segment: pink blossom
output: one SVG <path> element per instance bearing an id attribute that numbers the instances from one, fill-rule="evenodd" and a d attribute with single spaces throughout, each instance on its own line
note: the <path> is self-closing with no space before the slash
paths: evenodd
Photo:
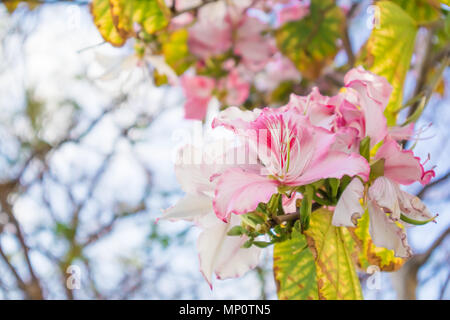
<path id="1" fill-rule="evenodd" d="M 270 43 L 262 34 L 267 27 L 267 25 L 262 22 L 257 18 L 254 17 L 244 16 L 237 28 L 237 33 L 234 48 L 234 53 L 241 56 L 242 62 L 250 71 L 261 71 L 267 63 L 276 50 L 274 44 Z"/>
<path id="2" fill-rule="evenodd" d="M 239 105 L 245 102 L 249 95 L 250 91 L 250 85 L 247 81 L 242 78 L 237 69 L 232 69 L 228 74 L 226 78 L 221 82 L 220 86 L 226 91 L 226 95 L 225 102 L 228 105 Z"/>
<path id="3" fill-rule="evenodd" d="M 202 7 L 199 11 L 198 21 L 189 29 L 189 34 L 188 43 L 190 51 L 195 55 L 203 59 L 206 59 L 212 56 L 224 53 L 232 47 L 232 32 L 231 25 L 226 20 L 226 11 L 219 1 L 218 3 L 212 3 Z"/>
<path id="4" fill-rule="evenodd" d="M 184 106 L 185 110 L 185 119 L 195 119 L 200 120 L 204 119 L 206 115 L 207 109 L 215 84 L 214 79 L 208 77 L 202 76 L 190 76 L 186 75 L 181 78 L 181 84 L 186 97 L 186 101 Z"/>
<path id="5" fill-rule="evenodd" d="M 358 175 L 367 180 L 370 167 L 364 158 L 356 154 L 348 154 L 330 149 L 335 141 L 335 135 L 327 130 L 312 125 L 306 117 L 293 108 L 287 108 L 279 110 L 265 108 L 257 118 L 249 123 L 241 122 L 239 127 L 231 124 L 222 118 L 220 123 L 233 130 L 244 140 L 248 139 L 252 149 L 257 151 L 258 157 L 261 162 L 259 169 L 250 170 L 242 169 L 230 169 L 221 174 L 215 190 L 215 196 L 213 204 L 216 215 L 228 222 L 231 213 L 242 214 L 254 210 L 259 202 L 267 202 L 280 185 L 297 186 L 309 184 L 323 178 L 340 178 L 344 175 Z"/>
<path id="6" fill-rule="evenodd" d="M 279 53 L 276 53 L 270 60 L 266 65 L 262 73 L 258 74 L 255 81 L 255 85 L 258 90 L 265 91 L 273 91 L 281 83 L 285 81 L 295 81 L 299 82 L 301 80 L 301 76 L 299 72 L 291 60 L 285 57 Z"/>
<path id="7" fill-rule="evenodd" d="M 386 119 L 383 112 L 388 103 L 392 88 L 385 78 L 376 75 L 360 67 L 351 70 L 347 73 L 344 79 L 345 85 L 349 91 L 345 93 L 345 98 L 349 100 L 352 104 L 361 109 L 364 120 L 364 136 L 370 137 L 372 147 L 382 140 L 383 140 L 387 133 L 387 126 Z"/>
<path id="8" fill-rule="evenodd" d="M 305 16 L 309 14 L 309 3 L 308 3 L 304 1 L 294 1 L 287 5 L 282 7 L 278 12 L 277 10 L 277 25 L 280 26 L 287 22 L 299 20 Z"/>

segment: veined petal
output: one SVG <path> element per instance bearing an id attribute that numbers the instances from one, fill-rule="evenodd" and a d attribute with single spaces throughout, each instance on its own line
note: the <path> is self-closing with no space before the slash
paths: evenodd
<path id="1" fill-rule="evenodd" d="M 387 178 L 383 176 L 376 179 L 371 186 L 368 191 L 369 198 L 376 203 L 378 207 L 382 208 L 386 212 L 390 212 L 393 219 L 397 220 L 401 218 L 400 217 L 401 212 L 398 198 L 400 194 L 400 190 L 398 185 Z"/>
<path id="2" fill-rule="evenodd" d="M 177 204 L 163 211 L 163 215 L 161 219 L 194 221 L 195 223 L 201 218 L 209 213 L 213 211 L 211 198 L 203 195 L 193 195 L 187 194 L 186 196 L 178 201 Z"/>
<path id="3" fill-rule="evenodd" d="M 261 176 L 258 172 L 245 171 L 240 168 L 231 168 L 224 172 L 219 178 L 215 191 L 215 196 L 213 200 L 213 206 L 217 217 L 225 221 L 229 220 L 231 213 L 242 214 L 253 211 L 258 205 L 261 202 L 267 203 L 273 194 L 277 192 L 278 182 L 265 176 Z"/>
<path id="4" fill-rule="evenodd" d="M 354 178 L 346 188 L 342 194 L 340 198 L 334 211 L 332 222 L 333 226 L 347 226 L 352 227 L 356 226 L 356 220 L 361 217 L 364 211 L 360 203 L 360 199 L 362 199 L 364 192 L 364 187 L 362 183 L 359 178 Z"/>
<path id="5" fill-rule="evenodd" d="M 362 67 L 351 69 L 345 76 L 344 81 L 346 87 L 351 88 L 357 92 L 359 105 L 363 111 L 365 120 L 365 135 L 371 137 L 371 147 L 382 141 L 387 134 L 387 123 L 383 112 L 389 100 L 390 95 L 392 91 L 392 87 L 385 78 L 376 75 L 366 70 Z"/>
<path id="6" fill-rule="evenodd" d="M 392 87 L 387 80 L 383 77 L 378 76 L 371 72 L 366 70 L 361 66 L 352 69 L 344 76 L 344 82 L 346 87 L 354 87 L 358 83 L 364 86 L 367 96 L 377 102 L 383 110 L 387 105 L 392 91 Z"/>
<path id="7" fill-rule="evenodd" d="M 261 109 L 255 109 L 252 111 L 244 111 L 236 107 L 232 106 L 220 112 L 218 116 L 214 119 L 212 123 L 212 127 L 215 128 L 219 126 L 222 126 L 236 133 L 239 133 L 239 130 L 244 130 L 249 129 L 249 123 L 255 120 L 261 112 Z"/>
<path id="8" fill-rule="evenodd" d="M 401 146 L 393 139 L 387 139 L 384 143 L 378 150 L 375 156 L 375 160 L 381 159 L 385 159 L 384 175 L 394 181 L 400 184 L 407 185 L 417 181 L 421 182 L 423 184 L 427 184 L 431 178 L 435 175 L 433 170 L 425 171 L 420 161 L 420 158 L 414 156 L 413 152 L 410 150 L 402 150 Z"/>
<path id="9" fill-rule="evenodd" d="M 412 251 L 407 242 L 405 230 L 399 226 L 384 212 L 382 208 L 378 207 L 374 201 L 369 201 L 368 205 L 370 220 L 369 230 L 373 243 L 377 246 L 386 248 L 394 251 L 396 257 L 411 257 Z"/>
<path id="10" fill-rule="evenodd" d="M 401 190 L 400 193 L 399 200 L 400 208 L 403 214 L 412 219 L 417 220 L 428 220 L 434 217 L 429 211 L 426 206 L 418 197 Z"/>
<path id="11" fill-rule="evenodd" d="M 261 249 L 254 247 L 246 249 L 241 246 L 247 241 L 247 237 L 228 236 L 227 233 L 234 225 L 238 225 L 240 220 L 238 217 L 234 216 L 229 224 L 219 221 L 213 226 L 203 231 L 200 235 L 198 241 L 198 246 L 200 265 L 201 271 L 205 278 L 211 286 L 213 273 L 216 273 L 217 277 L 221 279 L 236 277 L 241 276 L 249 270 L 255 267 L 258 263 Z"/>
<path id="12" fill-rule="evenodd" d="M 341 178 L 345 175 L 352 176 L 360 176 L 363 180 L 367 180 L 369 176 L 370 168 L 365 158 L 354 153 L 348 154 L 336 151 L 330 151 L 324 158 L 311 164 L 305 172 L 291 184 L 305 185 L 325 178 Z"/>

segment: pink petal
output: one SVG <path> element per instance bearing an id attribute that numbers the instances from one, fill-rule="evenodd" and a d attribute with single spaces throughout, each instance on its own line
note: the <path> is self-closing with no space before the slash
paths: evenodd
<path id="1" fill-rule="evenodd" d="M 181 79 L 181 84 L 183 88 L 184 93 L 186 97 L 185 107 L 185 118 L 190 119 L 203 120 L 206 115 L 207 109 L 215 84 L 214 79 L 208 77 L 200 76 L 183 76 Z"/>
<path id="2" fill-rule="evenodd" d="M 215 191 L 215 196 L 213 202 L 214 210 L 218 218 L 224 221 L 228 221 L 232 213 L 239 214 L 244 214 L 255 210 L 260 202 L 267 203 L 273 194 L 277 192 L 278 182 L 265 176 L 261 176 L 256 172 L 245 171 L 240 168 L 233 168 L 228 170 L 220 176 Z"/>
<path id="3" fill-rule="evenodd" d="M 384 175 L 387 177 L 400 184 L 407 185 L 417 181 L 421 182 L 422 184 L 426 184 L 435 174 L 433 170 L 425 171 L 420 161 L 420 158 L 414 156 L 413 152 L 410 150 L 402 150 L 401 146 L 397 142 L 392 139 L 388 139 L 384 143 L 378 150 L 375 156 L 375 159 L 384 159 L 385 161 Z"/>
<path id="4" fill-rule="evenodd" d="M 305 172 L 296 180 L 292 184 L 304 185 L 326 178 L 341 178 L 345 175 L 352 176 L 359 176 L 366 181 L 369 176 L 370 168 L 365 158 L 354 153 L 348 154 L 336 151 L 331 151 L 322 159 L 311 164 Z"/>

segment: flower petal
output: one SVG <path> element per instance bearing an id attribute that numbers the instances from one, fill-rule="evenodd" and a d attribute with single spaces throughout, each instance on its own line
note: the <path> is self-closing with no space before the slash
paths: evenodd
<path id="1" fill-rule="evenodd" d="M 198 222 L 198 220 L 207 214 L 213 211 L 212 204 L 212 199 L 206 196 L 202 195 L 192 195 L 188 194 L 183 198 L 178 201 L 177 204 L 163 211 L 163 215 L 160 219 L 178 220 L 182 220 Z"/>
<path id="2" fill-rule="evenodd" d="M 215 196 L 213 200 L 213 206 L 217 217 L 225 221 L 229 220 L 231 213 L 242 214 L 253 211 L 258 205 L 261 202 L 267 203 L 273 194 L 277 192 L 278 182 L 265 176 L 261 176 L 258 172 L 245 171 L 240 168 L 231 168 L 224 172 L 220 177 L 215 190 Z"/>
<path id="3" fill-rule="evenodd" d="M 400 204 L 400 208 L 403 214 L 412 219 L 417 220 L 428 220 L 434 217 L 429 211 L 426 206 L 418 197 L 401 190 L 399 200 Z"/>
<path id="4" fill-rule="evenodd" d="M 400 207 L 398 197 L 399 199 L 400 191 L 398 185 L 387 178 L 383 176 L 376 179 L 371 186 L 368 191 L 369 198 L 376 203 L 378 207 L 382 208 L 385 212 L 389 212 L 393 218 L 397 220 L 400 219 Z"/>
<path id="5" fill-rule="evenodd" d="M 360 204 L 360 200 L 363 196 L 364 192 L 364 187 L 359 178 L 354 178 L 346 188 L 342 194 L 340 198 L 334 211 L 332 222 L 333 226 L 347 226 L 352 227 L 356 226 L 356 220 L 361 217 L 364 212 L 364 210 Z"/>
<path id="6" fill-rule="evenodd" d="M 215 272 L 218 278 L 222 279 L 242 276 L 244 273 L 258 265 L 261 249 L 254 247 L 246 249 L 241 246 L 247 241 L 247 237 L 228 236 L 227 233 L 234 225 L 238 225 L 240 221 L 239 217 L 234 216 L 231 223 L 225 223 L 220 221 L 212 227 L 205 230 L 200 234 L 198 241 L 198 246 L 200 265 L 201 271 L 205 278 L 211 286 L 212 280 L 212 274 Z"/>
<path id="7" fill-rule="evenodd" d="M 373 243 L 377 246 L 386 248 L 394 251 L 396 257 L 411 257 L 412 251 L 407 242 L 405 230 L 399 226 L 384 212 L 382 208 L 378 207 L 374 201 L 369 201 L 368 205 L 370 220 L 369 230 Z"/>
<path id="8" fill-rule="evenodd" d="M 301 185 L 308 184 L 324 178 L 341 178 L 345 175 L 352 176 L 359 176 L 366 181 L 369 176 L 370 168 L 365 158 L 354 153 L 348 154 L 336 151 L 330 151 L 322 160 L 313 162 L 307 169 L 294 183 Z"/>
<path id="9" fill-rule="evenodd" d="M 407 185 L 417 181 L 421 182 L 423 184 L 427 184 L 431 178 L 435 175 L 433 170 L 425 171 L 420 161 L 420 158 L 414 156 L 413 152 L 410 150 L 402 150 L 401 146 L 393 139 L 387 139 L 378 150 L 375 156 L 375 160 L 381 159 L 385 159 L 384 175 L 394 181 L 400 184 Z"/>

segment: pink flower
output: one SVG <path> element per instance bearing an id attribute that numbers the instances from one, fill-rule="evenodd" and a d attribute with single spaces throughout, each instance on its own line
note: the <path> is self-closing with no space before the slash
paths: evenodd
<path id="1" fill-rule="evenodd" d="M 287 22 L 299 20 L 309 14 L 309 3 L 305 3 L 304 1 L 296 1 L 294 2 L 282 7 L 278 12 L 277 10 L 277 25 L 280 26 Z"/>
<path id="2" fill-rule="evenodd" d="M 237 69 L 233 68 L 229 73 L 225 79 L 224 78 L 220 85 L 226 92 L 225 104 L 229 105 L 239 105 L 245 102 L 249 96 L 250 90 L 250 85 L 247 81 L 242 78 Z"/>
<path id="3" fill-rule="evenodd" d="M 301 76 L 299 72 L 291 60 L 278 53 L 277 52 L 270 60 L 267 64 L 263 72 L 256 77 L 255 85 L 259 91 L 273 91 L 281 83 L 285 81 L 301 81 Z"/>
<path id="4" fill-rule="evenodd" d="M 387 128 L 386 119 L 383 114 L 383 112 L 388 103 L 392 88 L 385 78 L 376 75 L 366 70 L 360 66 L 349 71 L 344 78 L 345 87 L 351 91 L 346 94 L 346 98 L 355 106 L 359 107 L 363 113 L 364 121 L 364 136 L 369 136 L 371 139 L 371 146 L 375 145 L 379 142 L 383 140 L 387 133 Z"/>
<path id="5" fill-rule="evenodd" d="M 348 154 L 330 149 L 336 139 L 334 134 L 322 128 L 311 125 L 306 117 L 293 108 L 287 108 L 279 110 L 266 108 L 251 122 L 242 121 L 238 124 L 233 124 L 222 117 L 218 122 L 213 123 L 213 125 L 222 124 L 235 131 L 243 141 L 248 141 L 250 148 L 256 151 L 261 164 L 251 170 L 243 168 L 233 168 L 229 169 L 219 176 L 215 193 L 213 204 L 216 215 L 225 221 L 229 220 L 231 213 L 242 214 L 254 210 L 260 202 L 266 203 L 281 185 L 292 186 L 299 186 L 308 184 L 324 178 L 340 178 L 345 175 L 353 176 L 358 175 L 367 180 L 370 167 L 364 158 L 356 154 Z"/>
<path id="6" fill-rule="evenodd" d="M 203 120 L 206 115 L 207 109 L 215 84 L 214 79 L 208 77 L 202 76 L 190 76 L 186 75 L 181 78 L 181 84 L 183 88 L 184 93 L 186 97 L 185 107 L 185 119 L 192 119 Z"/>
<path id="7" fill-rule="evenodd" d="M 198 21 L 189 29 L 189 34 L 188 43 L 190 51 L 195 55 L 203 59 L 206 59 L 212 56 L 224 53 L 232 47 L 232 32 L 231 25 L 226 20 L 226 11 L 221 7 L 219 7 L 220 3 L 213 3 L 202 7 L 199 11 Z"/>
<path id="8" fill-rule="evenodd" d="M 269 61 L 271 57 L 275 52 L 275 46 L 267 38 L 262 35 L 263 32 L 268 26 L 255 17 L 244 16 L 237 27 L 236 41 L 234 47 L 234 53 L 241 56 L 243 65 L 247 67 L 249 70 L 254 72 L 262 70 Z"/>
<path id="9" fill-rule="evenodd" d="M 309 121 L 314 125 L 324 128 L 332 131 L 336 116 L 336 102 L 334 97 L 331 98 L 326 96 L 321 95 L 317 87 L 314 87 L 311 93 L 307 96 L 298 96 L 291 93 L 289 102 L 287 106 L 289 108 L 295 108 L 301 113 L 308 117 Z"/>

